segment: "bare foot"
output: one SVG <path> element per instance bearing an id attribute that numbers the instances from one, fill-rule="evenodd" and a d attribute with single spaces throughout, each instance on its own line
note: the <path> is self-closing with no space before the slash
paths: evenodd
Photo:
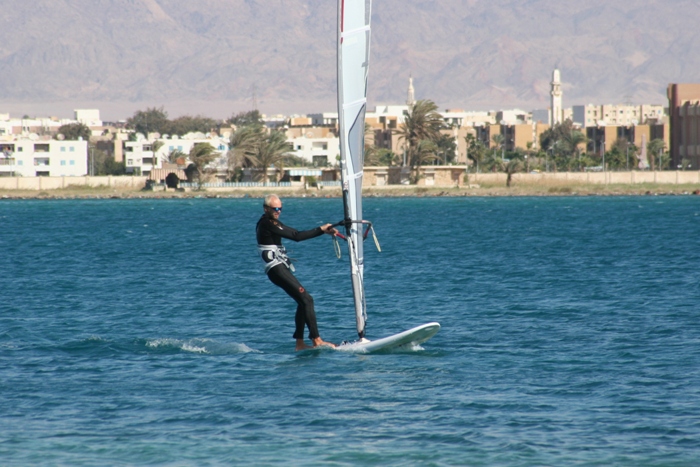
<path id="1" fill-rule="evenodd" d="M 334 348 L 337 346 L 334 344 L 329 342 L 323 341 L 320 337 L 318 338 L 313 339 L 313 347 L 323 347 L 321 346 Z"/>
<path id="2" fill-rule="evenodd" d="M 313 347 L 306 345 L 303 339 L 297 339 L 296 342 L 295 351 L 305 350 L 308 349 L 312 349 Z"/>

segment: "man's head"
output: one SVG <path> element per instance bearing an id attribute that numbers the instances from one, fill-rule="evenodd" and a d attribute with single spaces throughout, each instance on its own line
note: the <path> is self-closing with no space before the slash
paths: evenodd
<path id="1" fill-rule="evenodd" d="M 270 217 L 274 219 L 278 219 L 281 213 L 282 207 L 282 203 L 280 199 L 277 195 L 272 194 L 266 196 L 264 200 L 264 210 Z"/>

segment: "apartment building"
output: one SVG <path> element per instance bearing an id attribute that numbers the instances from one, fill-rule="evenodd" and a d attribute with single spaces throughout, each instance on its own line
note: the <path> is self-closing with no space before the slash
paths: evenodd
<path id="1" fill-rule="evenodd" d="M 41 140 L 35 136 L 31 138 L 8 139 L 0 140 L 0 176 L 18 176 L 25 177 L 48 176 L 83 176 L 88 174 L 88 141 L 75 141 Z"/>
<path id="2" fill-rule="evenodd" d="M 657 122 L 663 119 L 666 114 L 663 105 L 633 105 L 613 104 L 597 105 L 590 104 L 573 106 L 573 122 L 585 128 L 595 126 L 609 125 L 618 126 L 627 126 L 647 123 L 649 121 Z"/>
<path id="3" fill-rule="evenodd" d="M 148 139 L 140 137 L 135 141 L 123 141 L 123 155 L 127 174 L 131 174 L 148 176 L 155 169 L 163 168 L 163 162 L 168 162 L 168 157 L 172 152 L 177 151 L 187 155 L 196 144 L 204 143 L 209 144 L 219 153 L 217 159 L 213 164 L 218 166 L 225 163 L 226 155 L 229 149 L 229 140 L 221 137 L 199 137 L 181 138 L 176 135 L 170 138 Z M 159 146 L 155 152 L 154 147 Z M 158 142 L 163 144 L 155 144 Z"/>
<path id="4" fill-rule="evenodd" d="M 291 127 L 286 132 L 287 140 L 291 145 L 292 149 L 291 154 L 301 158 L 317 167 L 333 166 L 337 163 L 340 153 L 339 139 L 335 131 L 334 127 L 303 126 L 301 127 Z"/>
<path id="5" fill-rule="evenodd" d="M 667 91 L 669 102 L 670 128 L 671 134 L 670 143 L 671 163 L 673 167 L 696 170 L 700 169 L 700 84 L 669 84 Z"/>

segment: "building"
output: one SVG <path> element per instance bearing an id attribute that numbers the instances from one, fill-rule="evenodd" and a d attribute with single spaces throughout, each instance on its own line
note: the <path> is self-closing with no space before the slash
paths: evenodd
<path id="1" fill-rule="evenodd" d="M 587 105 L 579 105 L 573 106 L 573 122 L 585 128 L 594 126 L 611 125 L 625 126 L 658 122 L 663 120 L 666 115 L 663 105 L 635 105 L 611 104 L 599 105 L 589 104 Z"/>
<path id="2" fill-rule="evenodd" d="M 700 84 L 669 84 L 667 91 L 669 102 L 670 130 L 670 150 L 672 167 L 677 168 L 699 170 L 700 166 Z"/>
<path id="3" fill-rule="evenodd" d="M 75 141 L 43 140 L 33 137 L 25 138 L 0 140 L 0 176 L 18 176 L 25 177 L 48 176 L 83 176 L 88 174 L 88 141 Z"/>
<path id="4" fill-rule="evenodd" d="M 292 148 L 291 154 L 302 159 L 316 167 L 321 167 L 332 166 L 336 164 L 340 155 L 340 146 L 339 139 L 334 128 L 330 127 L 304 126 L 306 127 L 293 127 L 286 130 L 287 141 L 291 144 Z"/>
<path id="5" fill-rule="evenodd" d="M 181 138 L 175 135 L 170 138 L 148 139 L 139 136 L 136 141 L 123 141 L 123 155 L 125 163 L 126 173 L 131 174 L 149 176 L 152 170 L 163 168 L 163 163 L 168 162 L 170 153 L 178 152 L 187 155 L 196 144 L 210 144 L 218 153 L 217 159 L 211 164 L 219 168 L 226 168 L 226 155 L 229 149 L 229 139 L 218 137 L 186 137 Z M 153 147 L 157 147 L 155 153 Z"/>

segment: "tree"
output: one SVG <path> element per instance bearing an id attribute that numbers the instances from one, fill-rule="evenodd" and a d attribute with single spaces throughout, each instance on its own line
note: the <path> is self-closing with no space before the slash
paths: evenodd
<path id="1" fill-rule="evenodd" d="M 207 133 L 218 126 L 216 121 L 213 119 L 197 115 L 199 116 L 182 116 L 168 122 L 168 124 L 164 126 L 162 134 L 178 135 L 181 136 L 186 134 L 196 132 Z"/>
<path id="2" fill-rule="evenodd" d="M 153 163 L 154 167 L 159 164 L 158 163 L 158 159 L 157 152 L 163 147 L 165 143 L 161 140 L 155 140 L 151 145 L 151 150 L 153 153 Z"/>
<path id="3" fill-rule="evenodd" d="M 506 185 L 509 189 L 511 187 L 512 177 L 513 174 L 520 171 L 522 168 L 522 161 L 516 158 L 512 158 L 509 162 L 505 164 L 505 171 L 507 174 L 507 178 Z"/>
<path id="4" fill-rule="evenodd" d="M 440 134 L 436 142 L 437 150 L 437 154 L 436 154 L 438 162 L 444 162 L 445 165 L 452 163 L 454 161 L 456 154 L 457 146 L 455 138 L 453 136 L 444 134 Z"/>
<path id="5" fill-rule="evenodd" d="M 569 132 L 563 132 L 561 136 L 560 145 L 563 152 L 567 153 L 570 157 L 564 158 L 563 162 L 569 170 L 574 166 L 578 166 L 579 172 L 582 168 L 581 163 L 581 145 L 585 144 L 588 140 L 586 136 L 580 131 L 576 130 L 571 127 Z"/>
<path id="6" fill-rule="evenodd" d="M 477 140 L 473 134 L 469 134 L 465 136 L 465 141 L 467 144 L 467 157 L 474 162 L 476 174 L 479 172 L 479 165 L 483 163 L 485 151 L 486 149 L 484 145 L 481 141 Z"/>
<path id="7" fill-rule="evenodd" d="M 169 123 L 168 116 L 163 107 L 159 108 L 152 107 L 154 108 L 148 108 L 144 111 L 138 111 L 126 121 L 126 128 L 131 129 L 146 136 L 150 133 L 156 132 L 162 134 L 168 133 L 170 121 Z"/>
<path id="8" fill-rule="evenodd" d="M 412 172 L 412 183 L 417 183 L 420 178 L 420 173 L 418 169 L 423 165 L 437 160 L 437 146 L 432 140 L 420 140 L 417 145 L 413 149 L 411 159 L 415 168 Z"/>
<path id="9" fill-rule="evenodd" d="M 89 127 L 82 123 L 72 123 L 60 126 L 58 130 L 58 134 L 62 134 L 66 140 L 76 141 L 81 139 L 88 142 L 91 136 L 91 131 Z"/>
<path id="10" fill-rule="evenodd" d="M 419 170 L 421 165 L 429 160 L 434 160 L 435 154 L 430 157 L 424 152 L 431 147 L 434 151 L 438 149 L 436 143 L 440 136 L 440 129 L 445 125 L 442 117 L 437 111 L 438 107 L 435 103 L 429 100 L 419 100 L 410 108 L 400 128 L 397 132 L 404 143 L 406 150 L 407 162 L 413 173 L 413 179 L 417 181 L 419 177 Z M 432 144 L 421 143 L 424 141 Z"/>
<path id="11" fill-rule="evenodd" d="M 264 125 L 261 114 L 258 110 L 250 110 L 252 111 L 241 112 L 229 118 L 228 122 L 236 127 L 252 125 Z"/>
<path id="12" fill-rule="evenodd" d="M 548 151 L 552 156 L 552 164 L 556 171 L 558 167 L 568 170 L 573 166 L 578 165 L 580 169 L 580 157 L 581 159 L 580 145 L 587 141 L 585 135 L 573 127 L 573 123 L 569 118 L 563 122 L 555 125 L 541 134 L 540 139 L 540 146 L 544 151 Z"/>
<path id="13" fill-rule="evenodd" d="M 183 152 L 177 149 L 173 149 L 168 153 L 167 157 L 167 161 L 170 163 L 177 163 L 178 158 L 179 159 L 183 159 L 183 160 L 188 156 Z"/>
<path id="14" fill-rule="evenodd" d="M 90 153 L 92 168 L 94 168 L 94 175 L 100 176 L 111 175 L 124 175 L 126 172 L 126 167 L 124 162 L 116 162 L 113 156 L 104 151 L 90 146 Z"/>
<path id="15" fill-rule="evenodd" d="M 291 145 L 287 141 L 285 133 L 281 131 L 271 131 L 268 135 L 263 138 L 259 146 L 256 158 L 258 162 L 257 167 L 261 172 L 263 179 L 267 177 L 267 168 L 274 167 L 282 171 L 284 164 L 284 159 L 291 150 Z"/>
<path id="16" fill-rule="evenodd" d="M 492 136 L 492 141 L 494 144 L 494 153 L 499 149 L 501 150 L 501 159 L 505 162 L 504 152 L 505 148 L 505 136 L 502 134 L 496 134 Z M 495 154 L 494 154 L 494 158 L 496 157 Z"/>
<path id="17" fill-rule="evenodd" d="M 245 125 L 240 127 L 231 135 L 229 143 L 231 149 L 228 154 L 229 168 L 253 168 L 257 163 L 257 149 L 261 141 L 264 137 L 264 128 L 260 125 Z"/>
<path id="18" fill-rule="evenodd" d="M 663 164 L 659 161 L 662 161 L 662 156 L 666 148 L 665 142 L 661 139 L 657 138 L 658 139 L 651 140 L 647 145 L 647 151 L 650 165 L 653 170 L 658 162 L 658 169 L 661 170 L 663 169 Z"/>
<path id="19" fill-rule="evenodd" d="M 193 146 L 188 155 L 188 157 L 191 163 L 185 171 L 189 181 L 195 181 L 201 188 L 205 166 L 213 161 L 217 156 L 216 149 L 208 143 L 198 143 Z"/>
<path id="20" fill-rule="evenodd" d="M 249 124 L 241 127 L 232 134 L 230 141 L 231 150 L 228 156 L 229 173 L 237 168 L 254 168 L 259 169 L 255 179 L 265 179 L 267 175 L 267 169 L 273 166 L 281 170 L 284 165 L 284 160 L 291 150 L 290 144 L 288 143 L 284 132 L 274 130 L 268 132 L 266 128 L 259 124 Z"/>

